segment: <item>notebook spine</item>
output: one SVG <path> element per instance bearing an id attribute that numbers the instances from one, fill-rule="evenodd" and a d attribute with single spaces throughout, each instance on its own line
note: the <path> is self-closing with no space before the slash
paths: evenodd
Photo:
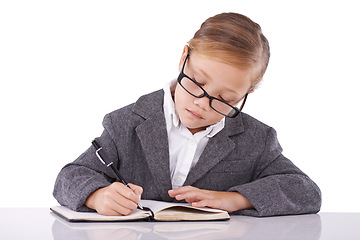
<path id="1" fill-rule="evenodd" d="M 143 209 L 141 210 L 148 211 L 152 214 L 151 215 L 149 218 L 150 221 L 155 221 L 155 217 L 154 213 L 151 209 L 147 207 L 143 207 Z"/>

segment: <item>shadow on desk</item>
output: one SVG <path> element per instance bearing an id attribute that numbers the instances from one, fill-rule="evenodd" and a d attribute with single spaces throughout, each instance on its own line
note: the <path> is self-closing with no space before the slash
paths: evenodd
<path id="1" fill-rule="evenodd" d="M 261 218 L 241 216 L 231 216 L 230 221 L 192 222 L 132 222 L 94 223 L 70 223 L 54 214 L 51 215 L 55 218 L 52 227 L 52 231 L 54 240 L 72 239 L 85 240 L 96 240 L 141 239 L 192 239 L 196 240 L 203 239 L 268 239 L 287 240 L 296 238 L 296 239 L 319 240 L 321 233 L 321 221 L 320 216 L 316 214 L 306 215 Z"/>

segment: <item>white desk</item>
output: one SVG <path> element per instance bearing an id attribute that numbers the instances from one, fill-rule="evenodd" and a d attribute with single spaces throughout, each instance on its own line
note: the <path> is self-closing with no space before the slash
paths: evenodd
<path id="1" fill-rule="evenodd" d="M 23 209 L 19 208 L 0 208 L 0 240 L 7 240 L 33 239 L 40 240 L 44 239 L 48 240 L 52 239 L 57 240 L 116 240 L 120 239 L 124 240 L 139 239 L 193 239 L 200 240 L 204 239 L 208 240 L 213 239 L 243 239 L 290 240 L 294 239 L 303 240 L 330 240 L 334 239 L 355 240 L 360 240 L 360 213 L 323 213 L 311 215 L 287 216 L 281 217 L 259 218 L 240 216 L 231 216 L 231 220 L 222 222 L 135 222 L 101 223 L 69 223 L 49 211 L 51 210 L 44 208 L 27 208 Z"/>

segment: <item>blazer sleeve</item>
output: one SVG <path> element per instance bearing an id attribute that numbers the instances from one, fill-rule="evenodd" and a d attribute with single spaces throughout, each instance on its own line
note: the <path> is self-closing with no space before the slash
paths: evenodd
<path id="1" fill-rule="evenodd" d="M 297 214 L 314 213 L 320 211 L 321 201 L 321 193 L 319 187 L 306 175 L 288 159 L 282 155 L 282 149 L 277 139 L 276 133 L 273 128 L 268 128 L 265 146 L 257 163 L 252 177 L 252 181 L 248 183 L 230 188 L 229 191 L 237 191 L 248 199 L 253 204 L 254 209 L 241 210 L 234 213 L 238 214 L 254 216 L 267 216 Z"/>
<path id="2" fill-rule="evenodd" d="M 74 161 L 64 166 L 59 173 L 55 182 L 53 193 L 53 195 L 60 204 L 76 211 L 93 211 L 87 207 L 84 204 L 88 196 L 97 189 L 108 186 L 115 181 L 115 177 L 111 170 L 100 162 L 95 153 L 95 148 L 91 145 L 87 150 Z M 104 130 L 101 136 L 97 139 L 106 152 L 109 157 L 114 160 L 114 164 L 118 164 L 117 149 L 109 132 L 112 132 L 110 122 L 112 121 L 109 114 L 104 117 L 103 126 L 104 124 Z"/>

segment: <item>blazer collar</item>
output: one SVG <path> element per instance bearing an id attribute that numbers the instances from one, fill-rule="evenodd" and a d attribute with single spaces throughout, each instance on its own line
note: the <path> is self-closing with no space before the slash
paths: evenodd
<path id="1" fill-rule="evenodd" d="M 163 115 L 163 110 L 164 92 L 163 90 L 159 90 L 154 92 L 140 97 L 135 103 L 133 107 L 133 112 L 141 116 L 146 119 L 149 118 L 155 114 L 162 113 Z"/>
<path id="2" fill-rule="evenodd" d="M 243 132 L 244 132 L 243 115 L 244 114 L 240 112 L 237 117 L 233 118 L 226 118 L 225 121 L 225 126 L 224 130 L 226 131 L 226 135 L 229 136 L 231 136 L 239 134 Z"/>

